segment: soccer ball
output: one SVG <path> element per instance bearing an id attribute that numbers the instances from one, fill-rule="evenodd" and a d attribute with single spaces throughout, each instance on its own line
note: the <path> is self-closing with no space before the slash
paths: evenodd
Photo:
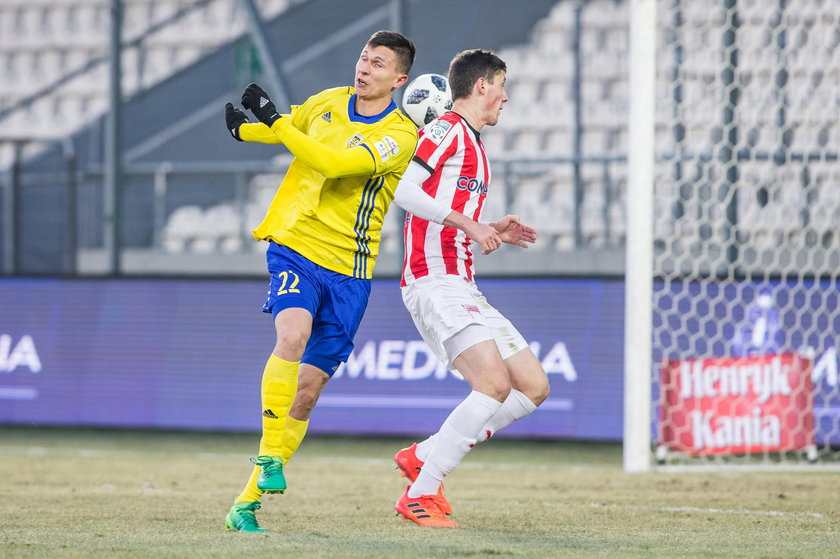
<path id="1" fill-rule="evenodd" d="M 403 110 L 418 127 L 422 127 L 452 108 L 451 91 L 446 77 L 438 74 L 422 74 L 414 79 L 405 89 L 402 102 Z"/>

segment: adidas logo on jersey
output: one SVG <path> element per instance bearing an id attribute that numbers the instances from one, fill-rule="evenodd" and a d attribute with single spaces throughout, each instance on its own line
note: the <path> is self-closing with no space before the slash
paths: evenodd
<path id="1" fill-rule="evenodd" d="M 328 123 L 331 123 L 331 112 L 327 112 L 323 114 L 320 117 Z"/>
<path id="2" fill-rule="evenodd" d="M 263 108 L 269 101 L 267 98 L 263 97 L 261 97 L 260 100 L 260 108 Z"/>
<path id="3" fill-rule="evenodd" d="M 262 415 L 265 417 L 273 419 L 278 419 L 278 418 L 271 409 L 265 409 Z"/>

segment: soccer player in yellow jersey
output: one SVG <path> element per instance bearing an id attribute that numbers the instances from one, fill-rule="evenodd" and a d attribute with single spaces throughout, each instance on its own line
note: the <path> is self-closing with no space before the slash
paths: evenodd
<path id="1" fill-rule="evenodd" d="M 418 188 L 416 192 L 394 193 L 400 178 L 413 155 L 417 141 L 416 126 L 396 108 L 391 92 L 406 83 L 415 52 L 414 44 L 399 32 L 377 31 L 367 41 L 356 64 L 354 86 L 329 89 L 310 97 L 302 105 L 292 107 L 291 114 L 280 115 L 266 92 L 254 83 L 246 87 L 241 102 L 260 122 L 250 123 L 245 113 L 228 102 L 226 106 L 226 129 L 239 141 L 284 144 L 295 156 L 262 222 L 253 232 L 255 239 L 270 241 L 266 259 L 271 274 L 268 298 L 262 310 L 273 315 L 277 341 L 262 376 L 262 438 L 251 476 L 226 517 L 227 529 L 251 532 L 263 532 L 255 517 L 263 493 L 283 493 L 287 487 L 283 466 L 291 458 L 305 435 L 310 413 L 328 379 L 353 350 L 352 342 L 368 300 L 384 216 L 396 193 L 403 207 L 422 217 L 463 229 L 487 253 L 498 247 L 502 240 L 491 226 L 478 223 L 441 205 Z"/>

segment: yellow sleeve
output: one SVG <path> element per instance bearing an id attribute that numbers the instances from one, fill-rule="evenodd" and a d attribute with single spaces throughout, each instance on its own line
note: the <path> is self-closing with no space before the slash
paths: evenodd
<path id="1" fill-rule="evenodd" d="M 373 157 L 375 165 L 375 171 L 374 175 L 379 176 L 398 170 L 403 171 L 414 154 L 417 142 L 417 133 L 412 123 L 410 127 L 398 126 L 393 126 L 381 129 L 379 133 L 366 139 L 361 145 L 367 149 Z"/>
<path id="2" fill-rule="evenodd" d="M 374 157 L 367 146 L 359 146 L 341 150 L 336 150 L 313 139 L 299 130 L 291 123 L 291 119 L 281 118 L 276 121 L 270 129 L 264 127 L 277 137 L 278 141 L 286 146 L 292 154 L 308 167 L 330 179 L 351 176 L 372 175 L 376 169 L 376 165 Z"/>
<path id="3" fill-rule="evenodd" d="M 270 144 L 279 144 L 283 142 L 271 131 L 271 129 L 261 122 L 255 123 L 246 123 L 241 125 L 239 129 L 240 138 L 244 141 L 249 142 L 254 142 Z"/>
<path id="4" fill-rule="evenodd" d="M 241 125 L 239 130 L 240 138 L 244 141 L 271 144 L 279 144 L 283 143 L 281 139 L 271 131 L 272 130 L 260 121 L 255 123 L 248 123 Z M 297 128 L 301 128 L 305 123 L 301 116 L 305 114 L 305 110 L 299 110 L 301 106 L 297 105 L 291 105 L 291 114 L 281 114 L 282 119 L 290 119 Z"/>
<path id="5" fill-rule="evenodd" d="M 299 130 L 287 118 L 281 118 L 274 123 L 270 130 L 289 150 L 297 158 L 308 167 L 331 179 L 349 176 L 383 175 L 397 168 L 404 167 L 413 155 L 417 140 L 415 129 L 403 130 L 396 128 L 388 130 L 386 135 L 370 138 L 360 145 L 348 149 L 338 150 L 320 143 Z"/>

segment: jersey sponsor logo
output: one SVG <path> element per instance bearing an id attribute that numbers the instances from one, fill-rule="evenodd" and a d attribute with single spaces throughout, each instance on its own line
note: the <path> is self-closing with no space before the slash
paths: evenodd
<path id="1" fill-rule="evenodd" d="M 320 117 L 328 123 L 331 123 L 331 112 L 327 112 L 323 114 Z"/>
<path id="2" fill-rule="evenodd" d="M 487 194 L 487 187 L 484 181 L 464 176 L 460 176 L 457 181 L 457 188 L 460 190 L 465 190 L 471 192 L 477 192 L 483 195 Z"/>
<path id="3" fill-rule="evenodd" d="M 438 144 L 441 142 L 452 125 L 448 122 L 440 120 L 437 120 L 425 134 L 433 143 Z"/>
<path id="4" fill-rule="evenodd" d="M 375 148 L 380 155 L 382 162 L 387 161 L 391 156 L 390 150 L 384 141 L 379 141 L 374 143 Z"/>
<path id="5" fill-rule="evenodd" d="M 364 142 L 365 138 L 362 134 L 356 133 L 346 142 L 346 147 L 349 148 L 360 145 Z"/>
<path id="6" fill-rule="evenodd" d="M 399 146 L 395 140 L 389 136 L 384 136 L 383 141 L 391 156 L 395 156 L 400 152 Z"/>

